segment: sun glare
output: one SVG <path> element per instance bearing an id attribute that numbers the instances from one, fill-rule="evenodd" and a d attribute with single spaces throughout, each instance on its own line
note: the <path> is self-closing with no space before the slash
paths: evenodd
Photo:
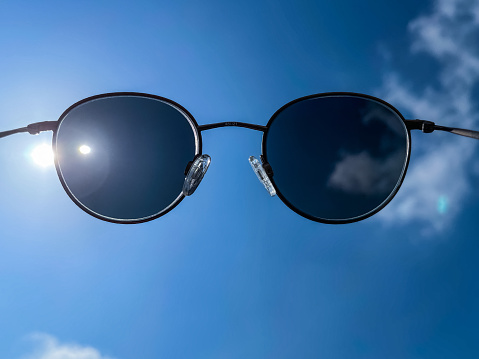
<path id="1" fill-rule="evenodd" d="M 42 144 L 37 146 L 33 149 L 31 153 L 31 157 L 36 164 L 43 167 L 46 167 L 54 164 L 54 157 L 53 152 L 51 146 L 50 146 L 46 144 Z"/>
<path id="2" fill-rule="evenodd" d="M 79 149 L 80 153 L 85 154 L 85 155 L 90 153 L 91 152 L 91 148 L 90 147 L 86 145 L 83 145 L 79 147 Z"/>

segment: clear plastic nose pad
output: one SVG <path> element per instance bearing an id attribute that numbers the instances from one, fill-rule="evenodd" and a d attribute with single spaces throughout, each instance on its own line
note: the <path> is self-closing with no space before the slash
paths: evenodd
<path id="1" fill-rule="evenodd" d="M 275 196 L 276 192 L 270 179 L 267 173 L 258 159 L 257 160 L 254 156 L 250 156 L 249 161 L 253 169 L 261 183 L 262 183 L 271 196 Z"/>
<path id="2" fill-rule="evenodd" d="M 195 158 L 194 161 L 189 163 L 187 168 L 185 172 L 186 176 L 184 183 L 182 192 L 185 196 L 189 196 L 193 194 L 197 188 L 204 176 L 210 164 L 211 160 L 210 155 L 204 154 Z"/>

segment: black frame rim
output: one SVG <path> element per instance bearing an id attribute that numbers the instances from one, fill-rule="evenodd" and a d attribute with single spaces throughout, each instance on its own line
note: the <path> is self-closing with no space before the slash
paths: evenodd
<path id="1" fill-rule="evenodd" d="M 162 216 L 169 212 L 179 204 L 185 197 L 181 191 L 178 196 L 168 207 L 157 213 L 150 216 L 132 220 L 121 220 L 106 216 L 100 214 L 91 210 L 80 202 L 73 194 L 64 180 L 56 154 L 57 152 L 56 142 L 58 133 L 62 122 L 69 112 L 78 106 L 94 100 L 110 97 L 140 97 L 154 99 L 167 103 L 183 114 L 190 124 L 193 130 L 195 137 L 195 157 L 202 154 L 202 138 L 198 123 L 186 108 L 172 100 L 159 96 L 150 94 L 135 92 L 111 92 L 88 97 L 75 103 L 66 109 L 59 118 L 57 122 L 57 126 L 53 132 L 52 143 L 52 147 L 54 154 L 54 160 L 56 171 L 63 188 L 72 201 L 80 208 L 88 214 L 94 217 L 108 222 L 122 224 L 134 224 L 147 222 L 153 220 Z"/>
<path id="2" fill-rule="evenodd" d="M 402 114 L 393 106 L 387 102 L 374 96 L 352 92 L 328 92 L 305 96 L 289 102 L 284 105 L 273 114 L 266 126 L 266 130 L 263 134 L 262 141 L 262 155 L 265 163 L 268 163 L 267 154 L 267 142 L 268 134 L 272 124 L 278 115 L 289 106 L 302 101 L 316 98 L 327 97 L 334 97 L 347 96 L 367 99 L 378 102 L 390 109 L 399 116 L 403 123 L 407 139 L 406 158 L 402 173 L 394 189 L 384 201 L 377 207 L 363 215 L 351 218 L 334 220 L 312 216 L 296 207 L 290 202 L 286 198 L 279 189 L 274 180 L 274 175 L 269 177 L 276 191 L 276 193 L 283 203 L 296 213 L 303 217 L 316 222 L 327 224 L 344 224 L 357 222 L 365 219 L 381 211 L 395 196 L 399 190 L 403 182 L 409 165 L 411 149 L 411 138 L 410 131 L 406 125 L 406 121 Z"/>

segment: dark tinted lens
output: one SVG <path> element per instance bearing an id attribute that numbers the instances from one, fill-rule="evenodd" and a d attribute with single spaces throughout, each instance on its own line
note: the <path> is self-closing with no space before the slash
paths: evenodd
<path id="1" fill-rule="evenodd" d="M 189 161 L 193 160 L 197 147 L 197 142 L 193 125 L 183 113 L 173 105 L 159 99 L 139 96 L 122 96 L 103 97 L 85 102 L 73 108 L 64 115 L 56 135 L 57 170 L 71 194 L 86 210 L 102 217 L 119 221 L 135 221 L 158 215 L 180 200 L 184 177 L 184 171 Z"/>
<path id="2" fill-rule="evenodd" d="M 349 95 L 331 95 L 302 100 L 286 107 L 273 116 L 266 136 L 265 149 L 267 159 L 274 172 L 273 180 L 280 193 L 286 200 L 290 206 L 301 214 L 320 220 L 343 222 L 356 220 L 379 209 L 388 202 L 398 189 L 407 165 L 409 142 L 408 132 L 400 116 L 391 108 L 380 102 L 367 98 Z"/>

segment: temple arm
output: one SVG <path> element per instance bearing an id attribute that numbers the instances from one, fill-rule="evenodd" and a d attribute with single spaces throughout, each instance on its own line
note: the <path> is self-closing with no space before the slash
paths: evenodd
<path id="1" fill-rule="evenodd" d="M 0 138 L 8 136 L 16 133 L 27 132 L 33 135 L 33 134 L 37 134 L 44 131 L 52 131 L 56 130 L 58 125 L 58 121 L 42 121 L 44 122 L 40 122 L 29 124 L 28 126 L 12 130 L 0 132 Z"/>
<path id="2" fill-rule="evenodd" d="M 470 130 L 450 127 L 443 126 L 437 125 L 433 122 L 429 121 L 419 120 L 406 120 L 406 127 L 410 130 L 416 129 L 421 130 L 425 133 L 429 133 L 435 130 L 445 131 L 459 135 L 472 138 L 479 140 L 479 131 Z"/>

